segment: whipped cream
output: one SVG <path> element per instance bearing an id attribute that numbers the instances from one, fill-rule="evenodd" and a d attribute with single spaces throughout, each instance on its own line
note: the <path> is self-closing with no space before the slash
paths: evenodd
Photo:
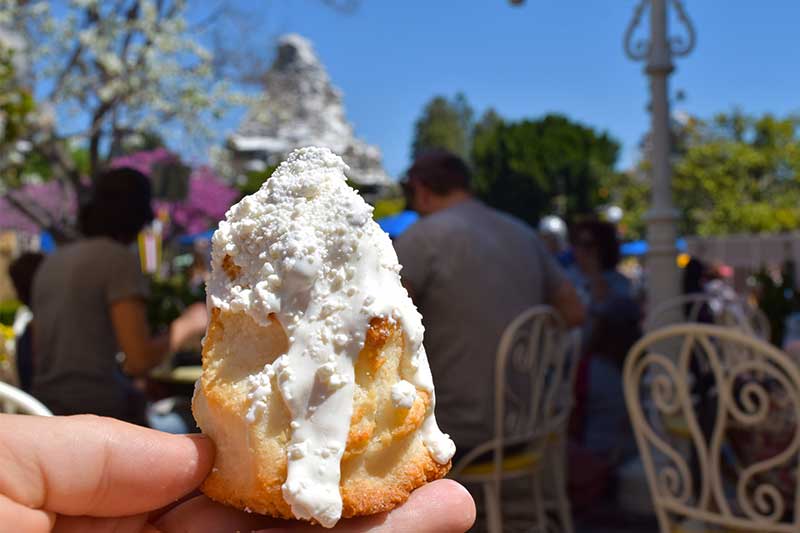
<path id="1" fill-rule="evenodd" d="M 433 384 L 424 347 L 422 319 L 400 282 L 398 260 L 389 238 L 372 219 L 372 209 L 345 181 L 346 164 L 328 149 L 311 147 L 295 150 L 256 193 L 245 198 L 229 210 L 212 239 L 212 272 L 208 284 L 208 304 L 224 311 L 245 312 L 259 324 L 267 325 L 272 315 L 283 327 L 289 339 L 289 350 L 250 379 L 248 421 L 257 422 L 266 407 L 266 397 L 275 389 L 280 393 L 291 416 L 291 438 L 287 452 L 288 470 L 282 493 L 297 518 L 312 519 L 331 528 L 341 516 L 340 467 L 353 410 L 354 364 L 363 346 L 371 318 L 380 317 L 402 324 L 413 375 L 406 376 L 391 389 L 395 405 L 411 407 L 418 389 L 429 393 L 432 405 L 420 429 L 423 442 L 437 463 L 446 464 L 456 451 L 452 440 L 438 429 L 433 412 L 435 401 Z M 222 266 L 227 255 L 239 269 L 233 281 Z"/>

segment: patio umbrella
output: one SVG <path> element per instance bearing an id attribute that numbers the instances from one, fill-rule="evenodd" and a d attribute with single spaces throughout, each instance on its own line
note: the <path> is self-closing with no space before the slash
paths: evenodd
<path id="1" fill-rule="evenodd" d="M 620 247 L 620 251 L 623 256 L 644 256 L 647 252 L 649 247 L 647 241 L 642 240 L 623 243 Z M 681 238 L 676 241 L 676 247 L 679 252 L 685 252 L 687 248 L 685 239 Z"/>
<path id="2" fill-rule="evenodd" d="M 400 235 L 420 217 L 416 212 L 407 210 L 394 215 L 388 216 L 377 220 L 377 222 L 381 228 L 393 239 Z"/>

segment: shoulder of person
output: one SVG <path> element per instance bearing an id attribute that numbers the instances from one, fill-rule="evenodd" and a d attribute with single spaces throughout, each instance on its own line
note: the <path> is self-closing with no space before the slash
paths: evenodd
<path id="1" fill-rule="evenodd" d="M 86 240 L 83 244 L 92 251 L 126 257 L 132 257 L 135 255 L 130 247 L 109 238 L 102 237 Z"/>
<path id="2" fill-rule="evenodd" d="M 81 245 L 83 241 L 76 241 L 63 244 L 61 244 L 50 253 L 46 254 L 37 271 L 36 277 L 39 277 L 43 272 L 48 273 L 52 270 L 57 270 L 61 269 L 63 264 L 71 260 L 70 258 L 81 253 Z"/>
<path id="3" fill-rule="evenodd" d="M 503 221 L 506 224 L 514 228 L 521 233 L 538 239 L 538 235 L 533 227 L 523 220 L 507 212 L 499 210 L 480 202 L 480 204 L 496 218 Z"/>
<path id="4" fill-rule="evenodd" d="M 632 299 L 635 293 L 633 284 L 630 279 L 623 274 L 616 270 L 608 270 L 603 272 L 603 278 L 606 282 L 610 291 L 612 297 L 617 297 L 625 299 Z"/>
<path id="5" fill-rule="evenodd" d="M 427 241 L 436 240 L 451 233 L 464 223 L 452 213 L 447 212 L 451 210 L 445 210 L 421 217 L 398 237 L 398 240 L 411 241 Z"/>

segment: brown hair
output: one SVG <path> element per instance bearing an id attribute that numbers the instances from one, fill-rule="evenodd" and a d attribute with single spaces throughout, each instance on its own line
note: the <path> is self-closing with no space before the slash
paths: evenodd
<path id="1" fill-rule="evenodd" d="M 125 167 L 108 170 L 97 177 L 89 202 L 80 209 L 79 220 L 82 233 L 88 237 L 105 236 L 125 244 L 132 242 L 143 228 L 153 220 L 153 214 L 151 203 L 151 187 L 149 179 L 143 174 L 135 169 Z"/>
<path id="2" fill-rule="evenodd" d="M 455 190 L 469 190 L 471 178 L 471 171 L 462 158 L 450 152 L 436 149 L 428 151 L 419 156 L 406 174 L 406 184 L 415 181 L 423 184 L 434 193 L 440 195 L 445 195 Z"/>
<path id="3" fill-rule="evenodd" d="M 573 226 L 570 235 L 571 242 L 575 245 L 582 234 L 589 233 L 596 249 L 601 265 L 604 270 L 610 270 L 615 269 L 620 260 L 620 244 L 617 235 L 616 227 L 611 223 L 593 219 L 579 221 Z"/>

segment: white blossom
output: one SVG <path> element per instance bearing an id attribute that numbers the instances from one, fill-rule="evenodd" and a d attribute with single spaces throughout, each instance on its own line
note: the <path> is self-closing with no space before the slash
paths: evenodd
<path id="1" fill-rule="evenodd" d="M 213 77 L 213 55 L 190 30 L 188 6 L 184 0 L 139 0 L 137 14 L 132 20 L 120 6 L 124 4 L 101 0 L 61 0 L 61 8 L 55 8 L 56 0 L 0 0 L 0 43 L 6 28 L 14 28 L 12 34 L 26 36 L 20 56 L 26 69 L 26 82 L 39 97 L 36 112 L 30 114 L 26 121 L 34 135 L 46 134 L 44 138 L 57 138 L 69 133 L 77 142 L 85 142 L 92 135 L 106 135 L 115 127 L 131 131 L 156 131 L 164 138 L 196 146 L 208 141 L 215 133 L 210 124 L 233 106 L 243 105 L 249 99 Z M 102 113 L 99 128 L 92 128 L 92 117 L 99 109 Z M 4 147 L 0 146 L 0 160 L 8 161 Z M 0 136 L 6 127 L 0 115 Z M 27 140 L 12 147 L 25 149 Z M 20 150 L 15 150 L 14 160 L 18 161 Z"/>

